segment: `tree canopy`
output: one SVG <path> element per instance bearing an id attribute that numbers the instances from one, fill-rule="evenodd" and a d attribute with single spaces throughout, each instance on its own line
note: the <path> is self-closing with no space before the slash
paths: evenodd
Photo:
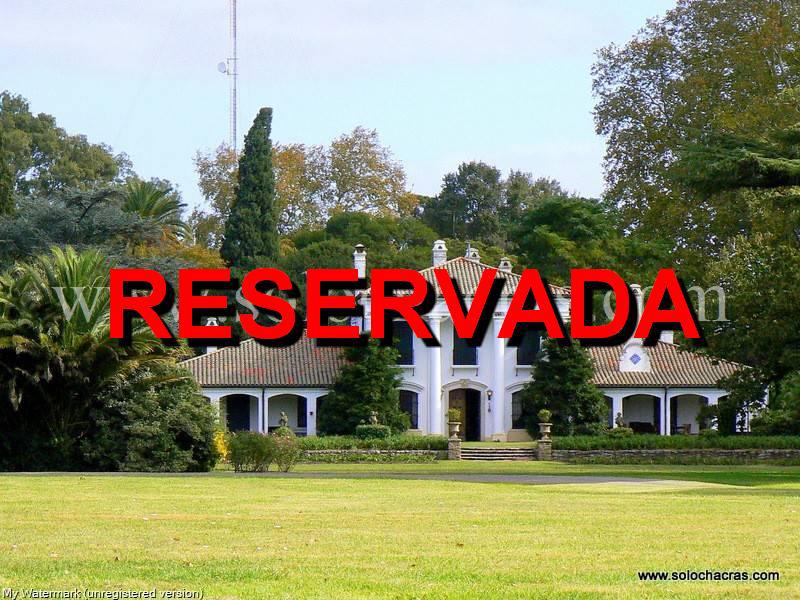
<path id="1" fill-rule="evenodd" d="M 682 147 L 700 140 L 710 132 L 757 138 L 764 130 L 792 126 L 797 119 L 798 98 L 795 90 L 800 82 L 800 63 L 796 49 L 800 39 L 800 6 L 797 2 L 733 0 L 681 0 L 661 18 L 649 20 L 642 30 L 624 46 L 613 44 L 602 49 L 593 68 L 596 132 L 606 137 L 605 169 L 608 199 L 620 210 L 622 228 L 636 231 L 647 240 L 668 240 L 674 249 L 674 259 L 700 279 L 705 272 L 704 261 L 708 256 L 717 256 L 730 238 L 748 229 L 761 212 L 752 195 L 731 193 L 700 197 L 672 174 Z"/>
<path id="2" fill-rule="evenodd" d="M 272 119 L 272 108 L 261 108 L 245 138 L 244 150 L 239 162 L 236 196 L 227 221 L 221 251 L 222 258 L 239 274 L 255 268 L 274 265 L 278 256 L 279 242 L 277 229 L 279 213 L 275 197 L 275 179 L 272 161 L 271 123 Z"/>
<path id="3" fill-rule="evenodd" d="M 57 125 L 54 117 L 44 113 L 36 115 L 31 113 L 28 102 L 20 96 L 3 91 L 0 95 L 0 135 L 4 140 L 5 154 L 13 173 L 15 191 L 24 194 L 36 192 L 47 194 L 72 188 L 85 188 L 123 180 L 130 172 L 130 163 L 124 155 L 114 155 L 108 146 L 90 143 L 84 135 L 70 135 Z"/>

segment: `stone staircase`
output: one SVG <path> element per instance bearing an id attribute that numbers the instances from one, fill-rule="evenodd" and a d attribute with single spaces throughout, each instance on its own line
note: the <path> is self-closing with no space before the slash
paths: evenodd
<path id="1" fill-rule="evenodd" d="M 502 445 L 498 445 L 498 447 L 462 447 L 461 452 L 461 456 L 462 460 L 486 460 L 499 461 L 522 460 L 536 460 L 536 449 L 529 447 L 513 447 Z"/>

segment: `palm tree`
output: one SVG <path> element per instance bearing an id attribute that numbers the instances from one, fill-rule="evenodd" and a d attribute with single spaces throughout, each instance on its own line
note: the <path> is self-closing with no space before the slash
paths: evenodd
<path id="1" fill-rule="evenodd" d="M 173 240 L 188 237 L 190 233 L 190 228 L 182 219 L 181 214 L 186 205 L 180 201 L 176 194 L 169 188 L 150 182 L 135 179 L 128 182 L 122 192 L 123 203 L 122 210 L 126 212 L 138 214 L 142 218 L 153 220 L 162 226 L 165 238 Z"/>
<path id="2" fill-rule="evenodd" d="M 53 439 L 68 449 L 73 447 L 95 392 L 116 377 L 121 377 L 147 362 L 167 360 L 163 346 L 147 328 L 141 326 L 133 330 L 130 345 L 125 346 L 110 338 L 109 309 L 109 266 L 104 256 L 94 249 L 77 253 L 71 246 L 64 249 L 53 247 L 51 253 L 14 266 L 0 277 L 0 395 L 4 392 L 13 410 L 18 411 L 22 403 L 34 403 L 31 407 L 51 433 Z M 76 303 L 79 293 L 87 300 L 83 307 Z"/>

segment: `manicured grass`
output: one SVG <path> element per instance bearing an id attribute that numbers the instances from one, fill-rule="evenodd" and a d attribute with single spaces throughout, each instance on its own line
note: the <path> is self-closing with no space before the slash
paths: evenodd
<path id="1" fill-rule="evenodd" d="M 0 475 L 0 586 L 113 589 L 178 588 L 203 589 L 207 598 L 457 598 L 732 597 L 788 597 L 800 595 L 800 557 L 795 536 L 800 524 L 800 468 L 763 466 L 743 467 L 606 466 L 529 463 L 446 462 L 427 465 L 301 465 L 301 477 L 241 476 L 223 472 L 197 476 L 41 475 Z M 415 474 L 465 473 L 570 475 L 594 474 L 693 480 L 650 483 L 543 485 L 392 479 Z M 781 582 L 638 582 L 636 571 L 647 570 L 778 570 Z M 347 472 L 376 476 L 368 479 L 347 478 Z M 314 476 L 312 471 L 343 476 L 335 479 Z"/>

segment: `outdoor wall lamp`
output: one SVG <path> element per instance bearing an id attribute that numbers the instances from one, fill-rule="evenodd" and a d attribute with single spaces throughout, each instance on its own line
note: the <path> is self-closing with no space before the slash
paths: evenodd
<path id="1" fill-rule="evenodd" d="M 492 411 L 492 402 L 493 392 L 490 388 L 488 391 L 487 389 L 487 411 L 491 413 Z"/>

